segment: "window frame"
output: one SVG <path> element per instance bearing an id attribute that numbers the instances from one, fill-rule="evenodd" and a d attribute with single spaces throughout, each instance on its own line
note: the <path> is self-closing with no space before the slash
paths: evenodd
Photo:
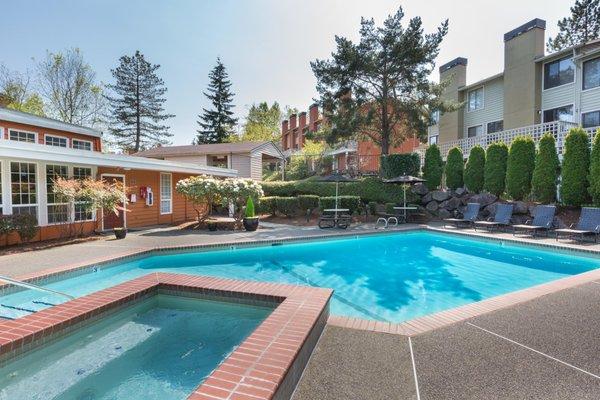
<path id="1" fill-rule="evenodd" d="M 44 145 L 54 147 L 65 148 L 69 148 L 69 138 L 65 136 L 50 134 L 44 134 Z M 64 139 L 66 142 L 64 147 L 62 146 L 49 145 L 47 142 L 47 138 L 49 137 L 57 138 L 62 139 Z"/>
<path id="2" fill-rule="evenodd" d="M 584 115 L 589 114 L 598 113 L 599 125 L 596 125 L 599 126 L 600 126 L 600 109 L 596 110 L 593 110 L 581 113 L 581 126 L 585 129 L 596 127 L 596 126 L 584 127 L 583 121 Z"/>
<path id="3" fill-rule="evenodd" d="M 439 141 L 439 134 L 435 134 L 437 135 L 433 135 L 429 136 L 428 143 L 430 145 L 434 144 L 438 145 Z M 434 139 L 435 137 L 434 143 L 432 143 L 432 139 Z"/>
<path id="4" fill-rule="evenodd" d="M 598 85 L 587 88 L 584 87 L 585 83 L 585 67 L 586 63 L 594 61 L 597 61 L 599 64 L 599 75 L 600 73 L 600 55 L 599 57 L 591 58 L 582 62 L 581 69 L 582 78 L 581 89 L 582 92 L 591 90 L 598 89 L 600 88 L 600 78 L 598 84 Z"/>
<path id="5" fill-rule="evenodd" d="M 470 126 L 468 126 L 466 130 L 466 138 L 478 137 L 486 135 L 485 134 L 484 127 L 483 123 L 479 123 L 481 124 L 477 124 Z M 470 128 L 474 128 L 477 127 L 481 127 L 481 135 L 469 136 L 469 130 Z"/>
<path id="6" fill-rule="evenodd" d="M 93 141 L 82 139 L 73 138 L 71 141 L 71 148 L 76 150 L 85 151 L 94 151 Z M 88 143 L 90 144 L 90 148 L 89 150 L 85 149 L 77 148 L 75 146 L 75 141 L 84 143 Z"/>
<path id="7" fill-rule="evenodd" d="M 159 210 L 161 215 L 168 215 L 173 213 L 173 184 L 172 173 L 161 172 L 159 179 L 159 193 L 160 197 Z M 169 197 L 167 198 L 163 197 L 163 176 L 169 176 Z M 169 211 L 163 212 L 163 202 L 168 200 L 169 207 Z"/>
<path id="8" fill-rule="evenodd" d="M 10 213 L 15 215 L 14 210 L 19 208 L 34 207 L 36 211 L 34 215 L 35 215 L 38 224 L 41 224 L 40 217 L 40 194 L 39 171 L 40 164 L 35 162 L 31 162 L 24 160 L 8 160 L 8 174 L 9 180 L 8 184 L 10 188 Z M 35 181 L 34 185 L 36 202 L 32 203 L 15 204 L 13 200 L 14 193 L 13 188 L 14 183 L 12 179 L 12 164 L 25 164 L 34 165 L 35 170 L 33 174 Z M 23 184 L 21 180 L 16 184 L 21 185 Z M 23 194 L 19 191 L 18 196 Z M 32 196 L 29 193 L 28 196 Z M 20 166 L 19 169 L 20 172 Z"/>
<path id="9" fill-rule="evenodd" d="M 46 163 L 44 166 L 44 173 L 46 188 L 46 194 L 45 192 L 46 200 L 46 221 L 48 226 L 54 225 L 58 225 L 67 224 L 72 222 L 72 208 L 70 202 L 49 202 L 48 196 L 52 195 L 55 196 L 51 191 L 49 187 L 48 178 L 48 166 L 57 167 L 66 167 L 66 173 L 65 178 L 69 180 L 70 174 L 69 167 L 67 164 L 53 163 Z M 66 206 L 66 221 L 57 221 L 49 222 L 50 211 L 51 206 Z"/>
<path id="10" fill-rule="evenodd" d="M 30 143 L 39 144 L 39 137 L 38 132 L 33 131 L 29 131 L 20 129 L 8 128 L 8 133 L 7 137 L 9 141 L 12 141 L 26 143 Z M 18 140 L 11 139 L 11 132 L 14 132 L 12 131 L 17 132 L 29 134 L 33 134 L 34 136 L 34 142 Z"/>
<path id="11" fill-rule="evenodd" d="M 503 119 L 499 120 L 490 121 L 485 123 L 485 134 L 491 134 L 498 133 L 504 131 L 504 128 Z M 489 125 L 492 124 L 497 123 L 501 122 L 502 122 L 502 129 L 494 132 L 489 132 Z"/>
<path id="12" fill-rule="evenodd" d="M 92 221 L 96 220 L 96 211 L 94 210 L 91 211 L 90 218 L 86 219 L 77 219 L 77 212 L 76 208 L 78 204 L 82 204 L 85 202 L 80 202 L 74 201 L 72 207 L 72 221 L 75 223 L 80 223 Z M 90 171 L 89 177 L 92 178 L 94 173 L 94 169 L 90 166 L 72 165 L 71 176 L 74 179 L 84 179 L 86 178 L 75 177 L 75 168 L 85 169 L 89 169 Z"/>
<path id="13" fill-rule="evenodd" d="M 542 70 L 542 81 L 543 91 L 555 89 L 563 86 L 571 84 L 575 84 L 577 80 L 577 68 L 574 60 L 572 55 L 567 56 L 543 63 Z M 573 77 L 573 81 L 565 83 L 547 88 L 546 85 L 546 66 L 553 63 L 560 62 L 567 59 L 571 59 L 574 67 Z M 560 69 L 559 72 L 560 74 Z"/>
<path id="14" fill-rule="evenodd" d="M 483 85 L 478 87 L 470 89 L 467 92 L 467 111 L 468 113 L 478 111 L 485 109 L 485 86 Z M 470 109 L 470 95 L 472 92 L 479 91 L 480 89 L 482 94 L 481 99 L 481 104 L 482 104 L 480 108 Z"/>
<path id="15" fill-rule="evenodd" d="M 571 106 L 570 107 L 572 108 L 572 113 L 573 121 L 565 121 L 568 122 L 574 122 L 575 116 L 575 107 L 574 103 L 571 103 L 567 104 L 555 107 L 544 109 L 542 111 L 542 116 L 541 114 L 542 120 L 542 124 L 556 122 L 560 122 L 560 120 L 550 121 L 546 121 L 544 120 L 544 116 L 546 111 L 558 109 Z"/>

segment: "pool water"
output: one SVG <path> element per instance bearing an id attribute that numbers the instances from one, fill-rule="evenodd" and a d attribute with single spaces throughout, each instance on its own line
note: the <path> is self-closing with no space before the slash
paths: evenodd
<path id="1" fill-rule="evenodd" d="M 268 316 L 272 308 L 163 295 L 159 295 L 127 308 L 107 318 L 75 332 L 0 368 L 0 400 L 28 399 L 36 400 L 63 399 L 92 400 L 127 399 L 133 400 L 168 399 L 185 399 L 228 355 L 240 343 Z"/>
<path id="2" fill-rule="evenodd" d="M 394 322 L 400 322 L 594 269 L 600 267 L 600 258 L 582 256 L 537 248 L 421 231 L 330 240 L 203 252 L 187 252 L 159 255 L 136 259 L 115 266 L 48 284 L 50 288 L 78 296 L 90 293 L 148 273 L 157 271 L 214 276 L 239 279 L 289 283 L 327 287 L 335 290 L 331 305 L 331 314 Z M 64 300 L 27 290 L 0 298 L 0 304 L 34 310 L 48 306 L 34 301 L 53 304 Z M 19 316 L 28 312 L 0 307 L 0 315 Z"/>

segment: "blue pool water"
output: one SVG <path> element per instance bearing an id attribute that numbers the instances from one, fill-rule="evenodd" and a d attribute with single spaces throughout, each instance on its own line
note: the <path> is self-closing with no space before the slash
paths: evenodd
<path id="1" fill-rule="evenodd" d="M 111 267 L 49 284 L 50 288 L 79 296 L 152 272 L 160 271 L 189 274 L 207 275 L 231 278 L 310 285 L 333 288 L 335 292 L 331 305 L 332 314 L 394 322 L 399 322 L 591 270 L 600 267 L 600 258 L 558 253 L 550 250 L 505 244 L 500 242 L 469 239 L 451 235 L 419 231 L 353 238 L 259 247 L 160 255 L 137 259 Z M 0 304 L 32 309 L 48 307 L 32 301 L 55 303 L 63 300 L 30 291 L 24 291 L 0 298 Z M 25 312 L 0 307 L 0 315 L 20 315 Z"/>
<path id="2" fill-rule="evenodd" d="M 140 400 L 185 399 L 218 365 L 240 343 L 269 315 L 273 308 L 160 295 L 128 308 L 100 322 L 86 327 L 47 346 L 32 352 L 0 369 L 0 400 L 28 399 L 35 400 L 59 399 L 70 400 L 106 400 L 121 399 Z"/>

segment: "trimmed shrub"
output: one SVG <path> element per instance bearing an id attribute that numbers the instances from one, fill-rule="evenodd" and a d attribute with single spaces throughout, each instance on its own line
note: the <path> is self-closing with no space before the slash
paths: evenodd
<path id="1" fill-rule="evenodd" d="M 255 216 L 255 210 L 254 203 L 251 197 L 248 197 L 245 210 L 245 217 L 248 218 L 254 218 Z"/>
<path id="2" fill-rule="evenodd" d="M 476 193 L 480 193 L 484 186 L 485 160 L 485 151 L 481 146 L 477 145 L 471 149 L 464 173 L 464 181 L 465 185 L 470 192 Z"/>
<path id="3" fill-rule="evenodd" d="M 508 147 L 502 141 L 489 145 L 486 151 L 486 161 L 484 171 L 484 190 L 497 196 L 501 196 L 505 190 L 506 174 L 508 154 Z"/>
<path id="4" fill-rule="evenodd" d="M 306 212 L 311 209 L 311 212 L 319 207 L 319 196 L 313 195 L 299 195 L 297 196 L 298 200 L 299 208 L 302 212 Z"/>
<path id="5" fill-rule="evenodd" d="M 360 196 L 338 196 L 338 208 L 345 208 L 349 209 L 349 214 L 359 213 L 361 206 Z M 321 210 L 335 208 L 335 195 L 330 197 L 320 197 L 320 206 Z"/>
<path id="6" fill-rule="evenodd" d="M 411 175 L 415 176 L 419 173 L 420 167 L 420 158 L 418 154 L 414 153 L 408 154 L 398 154 L 382 155 L 380 159 L 381 163 L 381 172 L 383 177 L 387 179 L 403 175 Z"/>
<path id="7" fill-rule="evenodd" d="M 589 200 L 589 196 L 588 187 L 589 187 L 588 174 L 590 170 L 590 152 L 587 133 L 582 128 L 572 128 L 565 139 L 565 145 L 562 168 L 561 196 L 561 200 L 564 204 L 572 206 L 580 206 Z"/>
<path id="8" fill-rule="evenodd" d="M 377 202 L 371 201 L 369 202 L 368 203 L 368 210 L 370 215 L 372 215 L 372 216 L 377 214 Z"/>
<path id="9" fill-rule="evenodd" d="M 13 216 L 11 215 L 0 215 L 0 236 L 6 235 L 10 233 L 13 229 L 13 222 L 12 220 Z"/>
<path id="10" fill-rule="evenodd" d="M 258 208 L 260 213 L 267 213 L 271 215 L 275 215 L 277 211 L 277 207 L 276 202 L 277 197 L 273 196 L 269 196 L 267 197 L 263 197 L 259 199 Z"/>
<path id="11" fill-rule="evenodd" d="M 554 136 L 547 132 L 540 140 L 535 159 L 535 166 L 532 178 L 532 194 L 535 200 L 544 203 L 552 203 L 556 201 L 557 185 L 559 174 L 560 164 L 556 149 Z"/>
<path id="12" fill-rule="evenodd" d="M 434 190 L 439 188 L 442 179 L 443 171 L 443 162 L 438 145 L 432 144 L 427 149 L 425 153 L 424 163 L 423 170 L 423 178 L 426 179 L 426 185 L 429 190 Z"/>
<path id="13" fill-rule="evenodd" d="M 12 224 L 14 229 L 17 233 L 23 243 L 29 242 L 36 235 L 38 230 L 37 221 L 36 217 L 32 215 L 26 214 L 21 214 L 12 216 Z"/>
<path id="14" fill-rule="evenodd" d="M 589 176 L 590 184 L 589 191 L 595 206 L 600 206 L 600 127 L 596 133 L 594 138 L 590 164 L 590 172 Z"/>
<path id="15" fill-rule="evenodd" d="M 462 152 L 459 147 L 455 147 L 450 149 L 447 156 L 447 160 L 445 169 L 446 181 L 446 186 L 451 189 L 456 189 L 462 187 L 464 183 L 463 181 L 464 161 Z"/>
<path id="16" fill-rule="evenodd" d="M 533 172 L 535 165 L 535 144 L 532 138 L 528 136 L 519 136 L 513 141 L 510 147 L 507 163 L 506 184 L 506 190 L 508 195 L 514 200 L 523 200 L 531 192 L 531 181 Z"/>
<path id="17" fill-rule="evenodd" d="M 299 208 L 298 207 L 298 199 L 295 197 L 277 197 L 275 201 L 276 203 L 276 207 L 277 211 L 286 216 L 289 217 L 295 216 L 298 212 Z"/>

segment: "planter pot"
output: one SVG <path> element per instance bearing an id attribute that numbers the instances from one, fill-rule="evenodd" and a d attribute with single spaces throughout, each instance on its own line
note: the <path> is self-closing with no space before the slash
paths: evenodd
<path id="1" fill-rule="evenodd" d="M 114 229 L 114 234 L 117 240 L 118 239 L 123 239 L 125 238 L 127 233 L 127 229 L 121 228 L 117 228 L 119 229 Z"/>
<path id="2" fill-rule="evenodd" d="M 256 231 L 258 227 L 259 223 L 259 218 L 257 217 L 255 218 L 244 218 L 243 221 L 243 225 L 246 231 Z"/>
<path id="3" fill-rule="evenodd" d="M 208 225 L 207 223 L 208 230 L 211 231 L 217 231 L 217 227 L 218 227 L 216 223 L 209 223 Z"/>

